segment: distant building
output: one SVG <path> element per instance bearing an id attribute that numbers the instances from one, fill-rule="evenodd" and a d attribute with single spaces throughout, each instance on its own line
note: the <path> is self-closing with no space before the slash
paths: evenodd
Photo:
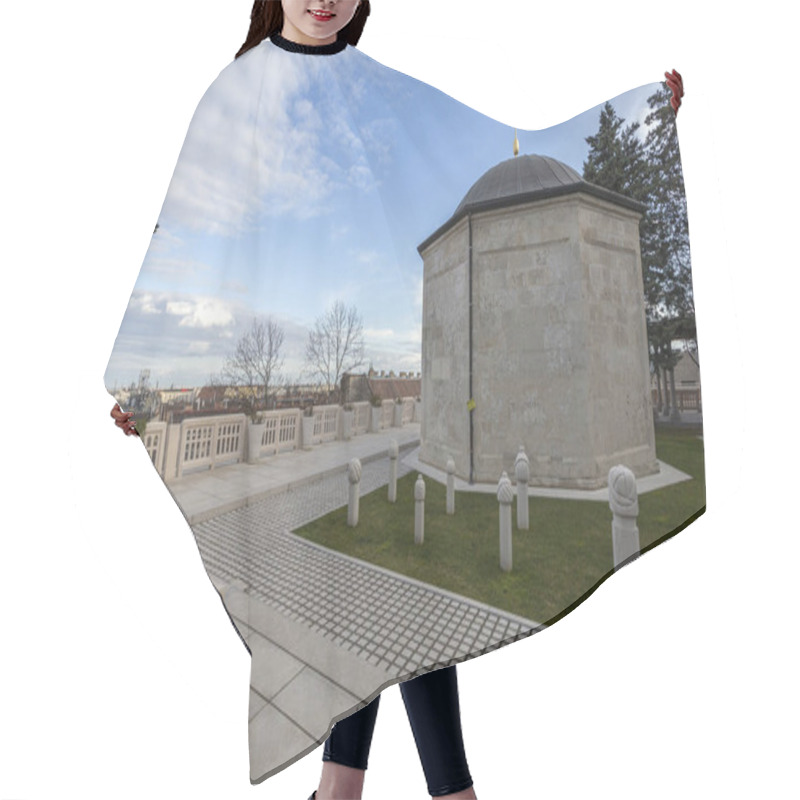
<path id="1" fill-rule="evenodd" d="M 193 403 L 196 389 L 192 388 L 182 388 L 176 389 L 160 389 L 156 391 L 159 401 L 163 405 L 169 405 L 177 402 L 182 403 L 189 404 Z"/>
<path id="2" fill-rule="evenodd" d="M 679 357 L 673 371 L 675 386 L 675 404 L 679 410 L 685 410 L 702 412 L 702 394 L 700 376 L 699 360 L 696 352 L 691 352 L 684 351 Z M 666 384 L 666 377 L 662 374 L 660 388 L 658 376 L 654 372 L 651 376 L 651 386 L 653 402 L 657 409 L 665 413 L 671 409 L 673 401 L 671 381 Z"/>
<path id="3" fill-rule="evenodd" d="M 691 354 L 687 352 L 683 352 L 674 369 L 676 389 L 700 389 L 700 377 L 699 362 L 696 353 Z"/>
<path id="4" fill-rule="evenodd" d="M 228 386 L 217 385 L 215 386 L 206 386 L 202 387 L 196 391 L 194 402 L 194 406 L 198 411 L 207 410 L 220 411 L 218 410 L 226 409 L 230 401 L 228 394 Z"/>
<path id="5" fill-rule="evenodd" d="M 421 373 L 400 372 L 398 376 L 392 371 L 387 374 L 383 371 L 379 373 L 371 369 L 368 374 L 353 374 L 345 373 L 341 378 L 342 397 L 344 403 L 371 401 L 374 396 L 382 400 L 388 399 L 393 400 L 399 397 L 419 397 L 421 393 Z"/>

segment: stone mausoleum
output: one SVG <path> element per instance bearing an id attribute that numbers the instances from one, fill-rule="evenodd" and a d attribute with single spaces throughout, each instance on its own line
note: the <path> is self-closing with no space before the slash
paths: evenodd
<path id="1" fill-rule="evenodd" d="M 576 171 L 553 158 L 525 154 L 500 163 L 487 171 L 471 188 L 448 220 L 417 247 L 423 260 L 422 391 L 421 460 L 442 470 L 452 456 L 459 478 L 496 483 L 505 469 L 512 478 L 518 446 L 523 445 L 530 460 L 531 485 L 590 489 L 605 486 L 610 467 L 622 463 L 639 476 L 657 471 L 638 224 L 645 207 L 633 200 L 584 181 Z"/>

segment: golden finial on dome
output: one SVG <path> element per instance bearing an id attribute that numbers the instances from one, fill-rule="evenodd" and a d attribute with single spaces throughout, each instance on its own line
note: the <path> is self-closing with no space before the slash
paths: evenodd
<path id="1" fill-rule="evenodd" d="M 515 127 L 515 133 L 513 147 L 513 153 L 515 157 L 518 156 L 519 152 L 519 144 L 517 136 L 517 131 Z"/>

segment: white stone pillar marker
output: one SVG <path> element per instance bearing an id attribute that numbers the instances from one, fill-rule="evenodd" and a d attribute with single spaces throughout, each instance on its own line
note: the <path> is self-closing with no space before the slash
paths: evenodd
<path id="1" fill-rule="evenodd" d="M 421 474 L 419 474 L 414 486 L 415 508 L 415 517 L 414 530 L 415 544 L 422 544 L 424 540 L 424 511 L 425 489 L 425 484 Z"/>
<path id="2" fill-rule="evenodd" d="M 609 505 L 613 514 L 612 531 L 614 570 L 618 569 L 626 560 L 638 556 L 640 549 L 639 533 L 636 521 L 639 513 L 637 488 L 635 478 L 631 470 L 621 464 L 610 468 L 608 479 Z"/>
<path id="3" fill-rule="evenodd" d="M 530 471 L 529 460 L 524 450 L 523 445 L 520 445 L 518 453 L 515 460 L 515 469 L 517 500 L 517 526 L 519 530 L 529 530 L 529 522 L 528 484 L 530 477 Z"/>
<path id="4" fill-rule="evenodd" d="M 389 447 L 390 471 L 388 489 L 388 501 L 395 504 L 397 496 L 397 462 L 399 454 L 399 449 L 397 440 L 391 438 Z"/>
<path id="5" fill-rule="evenodd" d="M 510 480 L 504 470 L 499 481 L 497 491 L 497 498 L 499 502 L 500 555 L 500 565 L 502 570 L 509 572 L 512 568 L 512 544 L 511 521 L 511 505 L 513 501 L 514 491 Z"/>
<path id="6" fill-rule="evenodd" d="M 452 457 L 449 457 L 446 465 L 447 474 L 446 493 L 446 513 L 452 516 L 455 512 L 455 490 L 454 486 L 455 468 L 455 463 Z"/>
<path id="7" fill-rule="evenodd" d="M 348 500 L 347 525 L 353 527 L 358 525 L 359 507 L 360 483 L 362 472 L 362 466 L 359 458 L 354 458 L 349 462 L 348 469 L 349 491 Z"/>

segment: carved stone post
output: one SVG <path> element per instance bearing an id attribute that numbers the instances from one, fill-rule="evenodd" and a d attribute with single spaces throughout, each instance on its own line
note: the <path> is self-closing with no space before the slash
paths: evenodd
<path id="1" fill-rule="evenodd" d="M 511 505 L 514 494 L 513 488 L 510 480 L 504 470 L 498 484 L 497 495 L 499 503 L 500 558 L 501 569 L 507 572 L 512 570 Z"/>
<path id="2" fill-rule="evenodd" d="M 397 493 L 397 462 L 399 454 L 399 448 L 396 439 L 391 439 L 389 447 L 390 469 L 388 488 L 388 501 L 392 503 L 396 503 Z"/>
<path id="3" fill-rule="evenodd" d="M 447 473 L 446 496 L 446 513 L 450 515 L 455 514 L 455 491 L 454 487 L 455 469 L 455 464 L 453 458 L 449 457 L 446 465 Z"/>
<path id="4" fill-rule="evenodd" d="M 415 506 L 415 514 L 414 535 L 416 544 L 422 544 L 424 540 L 424 511 L 425 489 L 425 484 L 421 474 L 419 474 L 414 488 Z"/>
<path id="5" fill-rule="evenodd" d="M 639 512 L 638 495 L 635 478 L 631 470 L 624 466 L 619 465 L 611 468 L 608 478 L 609 505 L 613 514 L 612 531 L 614 568 L 618 569 L 623 563 L 639 554 L 640 550 L 639 533 L 636 521 Z"/>
<path id="6" fill-rule="evenodd" d="M 359 508 L 360 484 L 362 469 L 361 461 L 357 458 L 354 458 L 349 462 L 348 469 L 349 491 L 347 521 L 348 526 L 354 527 L 358 524 Z"/>
<path id="7" fill-rule="evenodd" d="M 529 460 L 521 444 L 515 460 L 515 469 L 517 500 L 517 526 L 519 530 L 529 530 L 529 522 L 528 484 L 530 477 L 530 471 Z"/>

